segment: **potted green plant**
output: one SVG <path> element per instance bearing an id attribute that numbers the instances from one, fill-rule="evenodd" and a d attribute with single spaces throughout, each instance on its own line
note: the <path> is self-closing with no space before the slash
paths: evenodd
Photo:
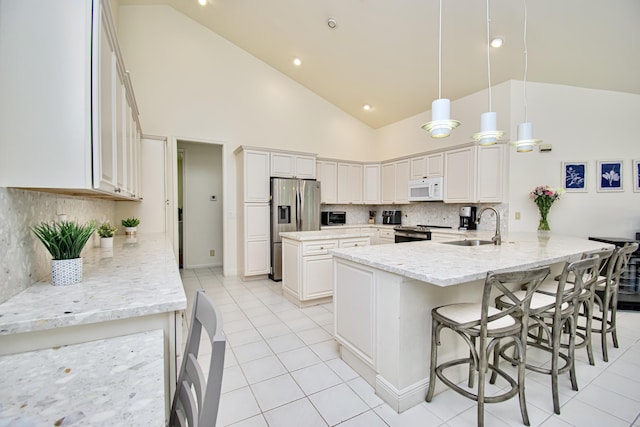
<path id="1" fill-rule="evenodd" d="M 100 248 L 113 248 L 113 237 L 117 229 L 117 228 L 109 223 L 110 222 L 106 222 L 101 224 L 97 231 L 100 238 Z"/>
<path id="2" fill-rule="evenodd" d="M 80 255 L 83 248 L 95 230 L 95 223 L 92 221 L 81 225 L 76 222 L 69 221 L 51 222 L 50 223 L 44 222 L 36 226 L 32 227 L 32 231 L 43 244 L 52 257 L 51 270 L 51 281 L 52 285 L 69 285 L 82 281 L 82 259 Z"/>
<path id="3" fill-rule="evenodd" d="M 135 236 L 135 235 L 137 231 L 137 227 L 141 221 L 137 218 L 133 217 L 130 218 L 122 219 L 121 221 L 121 225 L 126 228 L 125 229 L 125 234 L 128 236 Z"/>

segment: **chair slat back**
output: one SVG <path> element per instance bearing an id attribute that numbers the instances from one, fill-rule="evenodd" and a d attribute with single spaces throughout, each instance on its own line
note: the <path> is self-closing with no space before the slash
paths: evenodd
<path id="1" fill-rule="evenodd" d="M 597 280 L 600 257 L 596 254 L 580 260 L 565 264 L 563 271 L 559 278 L 555 302 L 552 308 L 550 306 L 537 308 L 536 311 L 542 312 L 553 308 L 556 311 L 554 317 L 561 318 L 563 312 L 567 312 L 570 307 L 575 310 L 578 306 L 578 299 L 583 290 L 590 287 L 591 282 Z"/>
<path id="2" fill-rule="evenodd" d="M 222 330 L 222 317 L 212 302 L 206 295 L 203 290 L 197 290 L 190 327 L 171 412 L 170 426 L 208 427 L 215 426 L 219 404 L 222 380 L 226 340 Z M 204 375 L 203 370 L 198 360 L 202 331 L 204 331 L 211 346 L 211 353 L 208 379 Z"/>
<path id="3" fill-rule="evenodd" d="M 611 266 L 607 274 L 608 285 L 614 288 L 618 287 L 622 272 L 626 270 L 628 264 L 632 254 L 638 250 L 639 244 L 637 243 L 628 243 L 623 246 L 616 248 L 614 257 L 612 262 L 610 262 Z"/>

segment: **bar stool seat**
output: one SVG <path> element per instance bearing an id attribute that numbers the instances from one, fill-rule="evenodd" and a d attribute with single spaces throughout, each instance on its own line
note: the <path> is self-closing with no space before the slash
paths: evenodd
<path id="1" fill-rule="evenodd" d="M 526 342 L 528 316 L 512 315 L 516 312 L 528 314 L 530 301 L 536 290 L 551 270 L 547 267 L 541 267 L 536 269 L 506 273 L 488 273 L 485 281 L 482 303 L 462 303 L 436 307 L 432 311 L 431 361 L 428 393 L 425 400 L 431 403 L 435 390 L 436 377 L 455 391 L 470 399 L 477 401 L 477 426 L 484 426 L 484 404 L 502 402 L 518 394 L 523 424 L 529 425 L 524 389 Z M 469 348 L 469 357 L 450 360 L 442 363 L 438 363 L 437 348 L 441 345 L 440 336 L 442 329 L 450 329 L 459 335 Z M 499 349 L 503 339 L 512 342 L 518 350 L 518 377 L 514 378 L 498 367 Z M 473 388 L 476 374 L 478 375 L 477 392 L 473 392 L 460 386 L 446 374 L 446 370 L 459 365 L 468 365 L 468 387 Z M 499 376 L 508 382 L 509 387 L 497 395 L 485 396 L 486 376 L 489 370 L 492 374 L 492 384 Z M 502 293 L 512 304 L 512 309 L 502 310 L 490 306 L 492 291 Z M 519 290 L 526 283 L 530 285 L 523 291 Z M 488 362 L 493 354 L 493 363 Z M 517 295 L 511 290 L 518 289 Z"/>

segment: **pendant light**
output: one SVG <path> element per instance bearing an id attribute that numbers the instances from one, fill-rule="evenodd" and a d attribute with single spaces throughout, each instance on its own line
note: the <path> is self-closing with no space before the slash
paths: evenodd
<path id="1" fill-rule="evenodd" d="M 525 60 L 523 85 L 524 89 L 523 97 L 524 99 L 524 122 L 519 124 L 517 130 L 517 140 L 513 142 L 517 152 L 531 152 L 534 146 L 542 142 L 540 139 L 533 139 L 533 128 L 532 123 L 527 121 L 527 105 L 526 88 L 528 65 L 527 34 L 527 11 L 526 0 L 524 0 L 524 58 Z"/>
<path id="2" fill-rule="evenodd" d="M 487 50 L 487 65 L 488 87 L 488 103 L 489 111 L 482 114 L 481 117 L 481 131 L 473 135 L 472 138 L 478 142 L 482 146 L 494 145 L 505 133 L 497 130 L 497 113 L 492 111 L 491 73 L 490 56 L 490 51 L 491 47 L 490 42 L 490 7 L 489 0 L 486 1 L 486 13 L 487 17 L 486 34 L 487 38 L 486 42 Z"/>
<path id="3" fill-rule="evenodd" d="M 451 131 L 461 124 L 459 121 L 453 120 L 450 119 L 450 99 L 443 99 L 441 95 L 441 90 L 442 36 L 442 0 L 440 0 L 439 21 L 439 51 L 438 55 L 439 71 L 438 69 L 439 77 L 438 82 L 439 90 L 438 99 L 432 102 L 432 121 L 423 124 L 421 128 L 431 133 L 432 138 L 441 138 L 449 136 Z"/>

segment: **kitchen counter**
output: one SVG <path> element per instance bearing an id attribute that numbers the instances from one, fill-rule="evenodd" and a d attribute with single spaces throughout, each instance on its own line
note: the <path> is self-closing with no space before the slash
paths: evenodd
<path id="1" fill-rule="evenodd" d="M 578 259 L 583 252 L 593 251 L 609 245 L 582 239 L 558 235 L 553 235 L 548 239 L 538 239 L 537 233 L 512 233 L 503 237 L 502 245 L 490 244 L 470 247 L 451 245 L 441 241 L 429 241 L 411 242 L 380 247 L 364 247 L 332 250 L 332 254 L 336 257 L 351 261 L 410 278 L 440 286 L 449 286 L 485 278 L 487 271 L 501 272 Z M 460 240 L 465 238 L 490 240 L 494 233 L 486 232 L 454 232 L 450 230 L 451 240 Z"/>
<path id="2" fill-rule="evenodd" d="M 280 237 L 298 241 L 312 241 L 334 239 L 339 239 L 363 237 L 367 237 L 371 235 L 372 231 L 368 231 L 365 227 L 344 227 L 344 228 L 336 226 L 337 227 L 323 229 L 315 231 L 285 232 L 280 233 Z"/>
<path id="3" fill-rule="evenodd" d="M 397 411 L 401 412 L 424 401 L 428 386 L 431 343 L 431 309 L 441 305 L 463 302 L 480 302 L 487 272 L 504 272 L 544 265 L 551 265 L 551 277 L 561 272 L 565 262 L 579 259 L 583 252 L 595 251 L 613 245 L 553 234 L 549 239 L 538 239 L 537 233 L 511 233 L 503 237 L 503 245 L 459 246 L 449 245 L 441 241 L 421 241 L 370 247 L 340 248 L 332 250 L 334 273 L 335 338 L 341 346 L 340 353 L 343 360 L 357 372 L 374 388 L 377 395 Z M 468 349 L 455 334 L 442 334 L 439 356 L 443 361 L 468 356 Z M 463 232 L 465 238 L 489 240 L 493 232 Z M 455 380 L 464 380 L 465 372 L 451 372 Z M 463 239 L 462 233 L 450 233 L 450 241 Z M 443 385 L 439 382 L 435 393 L 443 391 Z"/>
<path id="4" fill-rule="evenodd" d="M 0 425 L 47 426 L 59 425 L 72 426 L 93 426 L 114 425 L 141 426 L 160 426 L 164 424 L 164 406 L 163 331 L 158 329 L 141 333 L 71 345 L 11 355 L 0 356 L 2 375 L 0 391 Z"/>
<path id="5" fill-rule="evenodd" d="M 175 387 L 177 346 L 181 346 L 182 325 L 180 312 L 186 308 L 186 297 L 170 242 L 162 233 L 140 234 L 134 239 L 129 239 L 124 236 L 115 236 L 113 250 L 88 247 L 83 251 L 83 282 L 67 286 L 52 286 L 48 281 L 35 284 L 0 305 L 0 355 L 19 353 L 110 338 L 158 329 L 163 330 L 164 348 L 166 410 L 170 407 L 169 399 Z"/>

